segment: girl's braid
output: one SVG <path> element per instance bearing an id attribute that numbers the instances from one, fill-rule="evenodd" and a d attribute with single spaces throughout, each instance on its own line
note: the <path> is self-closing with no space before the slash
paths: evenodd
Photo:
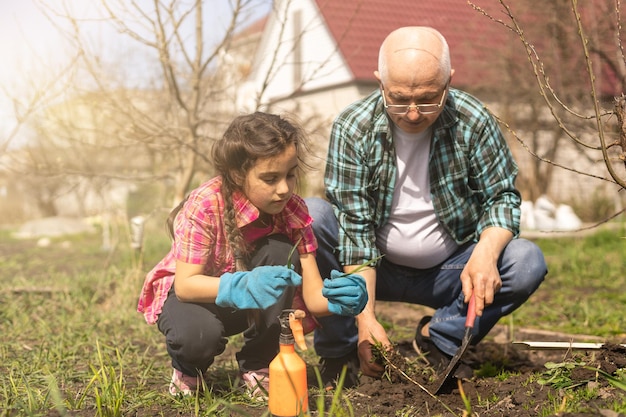
<path id="1" fill-rule="evenodd" d="M 223 181 L 222 188 L 222 194 L 225 204 L 224 222 L 225 232 L 227 238 L 235 259 L 235 271 L 244 271 L 248 270 L 248 266 L 246 263 L 247 256 L 250 250 L 249 246 L 245 241 L 242 233 L 236 224 L 236 216 L 232 201 L 232 195 L 233 191 L 230 186 L 231 185 Z"/>

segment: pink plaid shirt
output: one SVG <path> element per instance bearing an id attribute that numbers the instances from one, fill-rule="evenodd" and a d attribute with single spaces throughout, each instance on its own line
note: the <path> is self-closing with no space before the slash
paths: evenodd
<path id="1" fill-rule="evenodd" d="M 226 237 L 223 219 L 225 206 L 221 190 L 221 177 L 216 177 L 193 190 L 174 222 L 174 240 L 170 251 L 146 276 L 139 300 L 137 310 L 143 314 L 147 322 L 152 324 L 156 322 L 174 280 L 176 261 L 204 265 L 204 274 L 211 276 L 220 276 L 224 273 L 234 271 L 234 257 Z M 312 219 L 302 198 L 294 194 L 281 213 L 273 216 L 273 229 L 268 229 L 264 235 L 277 234 L 285 234 L 294 242 L 301 238 L 297 248 L 299 254 L 314 253 L 317 248 L 317 243 L 311 227 Z M 259 210 L 241 193 L 234 193 L 233 198 L 233 206 L 236 213 L 236 225 L 244 231 L 244 236 L 251 236 L 245 228 L 259 217 Z M 261 236 L 255 233 L 255 239 Z"/>

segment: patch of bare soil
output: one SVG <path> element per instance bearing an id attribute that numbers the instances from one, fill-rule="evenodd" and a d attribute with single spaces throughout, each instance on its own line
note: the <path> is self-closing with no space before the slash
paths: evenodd
<path id="1" fill-rule="evenodd" d="M 399 345 L 394 353 L 386 358 L 388 371 L 386 377 L 380 380 L 363 378 L 359 387 L 355 389 L 351 399 L 356 415 L 367 415 L 394 416 L 398 410 L 406 410 L 404 415 L 427 416 L 468 415 L 470 411 L 477 416 L 513 416 L 520 417 L 544 415 L 577 416 L 619 415 L 605 409 L 612 403 L 622 401 L 624 392 L 611 386 L 605 378 L 598 378 L 597 372 L 581 367 L 576 367 L 571 374 L 570 386 L 580 384 L 576 389 L 596 389 L 598 397 L 583 401 L 584 412 L 564 414 L 557 413 L 560 408 L 566 409 L 568 397 L 575 394 L 540 384 L 532 375 L 546 370 L 545 363 L 552 360 L 564 362 L 575 354 L 579 356 L 577 360 L 584 362 L 590 367 L 601 369 L 610 374 L 626 366 L 626 350 L 619 345 L 606 345 L 600 350 L 581 353 L 565 352 L 531 356 L 526 352 L 492 342 L 484 342 L 467 352 L 464 361 L 474 369 L 477 375 L 468 380 L 459 381 L 452 379 L 435 397 L 433 384 L 437 377 L 427 365 L 420 366 L 409 343 Z M 466 406 L 463 396 L 469 401 L 470 406 Z"/>
<path id="2" fill-rule="evenodd" d="M 608 380 L 592 368 L 599 369 L 610 375 L 616 375 L 616 371 L 626 367 L 626 349 L 619 344 L 606 342 L 599 350 L 526 350 L 511 344 L 505 328 L 495 328 L 485 341 L 469 348 L 462 360 L 475 371 L 472 378 L 458 382 L 455 378 L 443 387 L 437 395 L 432 392 L 438 375 L 414 350 L 410 340 L 398 341 L 394 353 L 386 357 L 387 371 L 382 380 L 362 377 L 358 387 L 344 391 L 355 416 L 468 416 L 481 417 L 498 416 L 533 417 L 537 416 L 588 417 L 593 416 L 616 417 L 625 415 L 610 410 L 614 404 L 623 404 L 626 400 L 626 392 L 611 385 Z M 590 337 L 523 329 L 516 329 L 516 338 L 537 341 L 589 341 Z M 400 306 L 395 304 L 392 310 L 383 310 L 385 314 L 398 314 L 402 319 L 386 316 L 395 325 L 407 326 L 416 321 L 416 306 Z M 310 391 L 309 403 L 312 415 L 317 415 L 315 409 L 319 391 L 313 382 Z M 268 416 L 267 408 L 243 407 L 249 416 Z M 308 369 L 310 381 L 314 381 L 315 370 L 312 366 Z M 326 411 L 332 400 L 333 391 L 327 393 Z M 554 384 L 541 384 L 538 378 L 551 379 Z M 551 362 L 559 365 L 551 370 L 545 366 Z M 566 364 L 586 364 L 568 369 Z M 581 395 L 592 391 L 594 395 Z M 565 412 L 574 408 L 577 412 Z"/>
<path id="3" fill-rule="evenodd" d="M 378 380 L 362 377 L 358 387 L 344 391 L 356 416 L 473 416 L 478 417 L 501 416 L 530 417 L 540 416 L 583 417 L 596 416 L 615 417 L 624 415 L 610 410 L 615 403 L 620 404 L 625 401 L 625 392 L 611 385 L 605 377 L 590 368 L 599 369 L 613 376 L 618 369 L 626 368 L 626 349 L 615 343 L 606 342 L 600 350 L 525 350 L 512 344 L 506 328 L 496 326 L 485 340 L 476 346 L 471 346 L 462 358 L 474 371 L 474 376 L 458 384 L 456 379 L 445 385 L 436 396 L 433 392 L 437 375 L 413 349 L 411 340 L 399 340 L 393 353 L 385 358 L 387 371 L 384 378 Z M 425 311 L 421 307 L 395 303 L 380 303 L 378 313 L 383 319 L 393 323 L 393 328 L 411 329 Z M 588 336 L 563 334 L 529 329 L 516 329 L 516 340 L 551 341 L 599 341 Z M 545 365 L 551 362 L 556 364 L 583 363 L 588 367 L 578 366 L 569 369 L 565 367 L 549 370 Z M 309 401 L 312 415 L 316 415 L 316 390 L 311 388 Z M 268 416 L 267 409 L 247 408 L 246 412 L 251 416 Z M 562 384 L 541 384 L 540 378 L 551 379 Z M 333 392 L 328 392 L 325 404 L 329 407 Z M 573 404 L 577 404 L 576 412 L 566 412 Z M 582 392 L 593 392 L 593 395 L 583 396 Z M 315 370 L 311 366 L 308 371 L 313 376 Z M 466 406 L 464 396 L 470 405 Z"/>
<path id="4" fill-rule="evenodd" d="M 432 393 L 437 375 L 413 350 L 411 343 L 407 341 L 397 345 L 394 353 L 386 356 L 387 371 L 382 380 L 362 377 L 358 387 L 343 391 L 350 403 L 354 416 L 428 416 L 517 417 L 555 416 L 564 417 L 589 417 L 593 416 L 616 417 L 624 415 L 610 410 L 612 404 L 624 402 L 624 391 L 610 385 L 606 378 L 599 377 L 597 372 L 581 366 L 575 367 L 563 381 L 567 389 L 538 383 L 537 375 L 562 378 L 560 373 L 544 374 L 546 362 L 563 364 L 573 360 L 612 374 L 618 369 L 626 367 L 626 349 L 620 345 L 607 343 L 602 349 L 586 351 L 553 351 L 531 352 L 514 348 L 510 345 L 488 341 L 483 342 L 477 347 L 470 347 L 463 360 L 475 370 L 475 377 L 460 382 L 453 378 L 436 396 Z M 265 407 L 243 407 L 238 409 L 249 416 L 266 417 L 270 414 Z M 316 408 L 318 394 L 316 389 L 311 389 L 309 400 L 311 416 L 317 415 Z M 333 395 L 332 391 L 325 394 L 325 409 L 329 410 Z M 582 400 L 578 394 L 583 390 L 592 391 L 596 394 Z M 578 406 L 575 412 L 566 412 L 568 406 L 575 401 Z M 465 405 L 464 396 L 470 405 Z M 314 373 L 312 366 L 308 371 Z"/>
<path id="5" fill-rule="evenodd" d="M 394 353 L 386 358 L 387 372 L 384 378 L 380 380 L 362 377 L 359 386 L 348 392 L 355 416 L 377 415 L 382 416 L 466 416 L 471 412 L 475 416 L 507 416 L 526 417 L 543 415 L 572 417 L 597 416 L 615 417 L 622 415 L 608 410 L 612 404 L 624 402 L 625 391 L 610 385 L 607 379 L 584 367 L 576 366 L 571 373 L 566 368 L 549 371 L 545 364 L 583 363 L 590 368 L 600 369 L 612 376 L 617 370 L 626 367 L 626 349 L 616 343 L 605 343 L 602 349 L 585 351 L 559 350 L 524 350 L 513 345 L 507 329 L 497 325 L 486 339 L 476 346 L 470 346 L 462 360 L 474 370 L 474 377 L 459 382 L 454 378 L 442 388 L 436 396 L 432 392 L 438 376 L 414 350 L 410 340 L 398 341 Z M 378 316 L 393 323 L 394 327 L 412 330 L 421 316 L 430 313 L 429 309 L 400 303 L 377 303 Z M 518 328 L 514 338 L 518 340 L 549 341 L 600 341 L 584 335 L 572 335 Z M 583 400 L 574 397 L 583 390 L 594 391 L 596 395 Z M 566 413 L 568 403 L 579 403 L 576 413 Z M 540 384 L 538 376 L 563 384 Z M 471 406 L 466 406 L 465 397 Z"/>

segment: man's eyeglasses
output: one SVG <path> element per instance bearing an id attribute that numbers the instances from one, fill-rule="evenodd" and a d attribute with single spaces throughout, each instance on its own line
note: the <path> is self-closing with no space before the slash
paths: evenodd
<path id="1" fill-rule="evenodd" d="M 381 89 L 383 100 L 383 104 L 388 113 L 396 115 L 402 115 L 406 114 L 413 108 L 417 111 L 422 115 L 433 114 L 437 112 L 443 107 L 444 101 L 446 97 L 446 93 L 448 89 L 448 85 L 447 84 L 443 91 L 442 96 L 438 104 L 423 104 L 401 105 L 388 105 L 386 99 L 384 88 L 381 85 Z"/>

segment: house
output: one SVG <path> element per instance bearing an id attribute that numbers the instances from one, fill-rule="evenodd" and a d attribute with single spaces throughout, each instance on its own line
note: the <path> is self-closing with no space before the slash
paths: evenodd
<path id="1" fill-rule="evenodd" d="M 349 0 L 341 1 L 319 0 L 282 0 L 277 2 L 263 29 L 247 81 L 239 88 L 237 102 L 240 110 L 251 111 L 259 107 L 276 112 L 291 112 L 314 126 L 321 138 L 313 142 L 318 145 L 315 151 L 318 157 L 315 174 L 309 176 L 310 192 L 319 193 L 322 188 L 323 161 L 330 124 L 335 116 L 348 104 L 368 94 L 378 86 L 373 74 L 377 67 L 378 50 L 382 41 L 393 29 L 408 25 L 430 25 L 438 28 L 448 39 L 455 68 L 461 66 L 469 71 L 458 71 L 452 82 L 453 86 L 469 85 L 490 78 L 486 73 L 494 70 L 487 63 L 486 55 L 499 40 L 495 33 L 503 31 L 496 26 L 485 25 L 486 18 L 473 10 L 466 2 L 458 0 L 444 0 L 429 2 L 417 2 L 413 0 L 395 0 L 389 3 L 372 0 Z M 477 30 L 481 26 L 489 27 L 491 30 Z M 457 27 L 466 28 L 462 33 Z"/>
<path id="2" fill-rule="evenodd" d="M 255 97 L 261 94 L 261 104 L 270 107 L 289 107 L 293 100 L 306 101 L 305 112 L 335 114 L 346 105 L 377 87 L 373 72 L 377 69 L 378 50 L 382 41 L 393 30 L 401 26 L 424 25 L 436 27 L 447 38 L 451 51 L 453 67 L 460 69 L 452 80 L 452 86 L 477 85 L 476 89 L 487 84 L 494 66 L 489 64 L 488 55 L 508 36 L 498 25 L 489 25 L 487 19 L 462 0 L 442 0 L 427 2 L 418 2 L 414 0 L 398 0 L 387 2 L 372 0 L 349 0 L 341 1 L 319 0 L 280 0 L 264 28 L 240 104 L 253 106 Z"/>
<path id="3" fill-rule="evenodd" d="M 531 71 L 526 53 L 519 39 L 503 25 L 496 23 L 465 0 L 438 0 L 434 1 L 400 0 L 384 1 L 370 0 L 276 0 L 272 12 L 264 25 L 247 79 L 239 88 L 237 94 L 237 106 L 240 111 L 249 111 L 259 108 L 275 112 L 293 112 L 321 137 L 314 141 L 317 146 L 318 170 L 308 177 L 309 193 L 322 193 L 323 158 L 324 160 L 330 125 L 335 116 L 348 104 L 365 96 L 378 86 L 373 74 L 376 68 L 379 46 L 388 33 L 401 26 L 422 25 L 435 27 L 447 38 L 450 48 L 452 65 L 456 72 L 451 83 L 452 87 L 462 88 L 476 95 L 497 113 L 503 95 L 515 96 L 516 81 L 510 77 L 515 70 Z M 570 171 L 554 173 L 552 192 L 554 200 L 566 200 L 597 184 L 596 180 L 588 178 L 572 181 Z M 601 89 L 608 96 L 617 95 L 621 90 L 621 84 L 616 82 L 618 74 L 602 72 Z M 497 19 L 507 20 L 498 1 L 474 0 L 476 4 Z M 533 157 L 513 139 L 513 151 L 520 165 L 532 164 Z M 599 172 L 606 176 L 606 168 L 598 162 L 598 157 L 591 157 L 587 166 L 581 168 L 582 172 Z M 512 71 L 506 70 L 514 53 L 520 62 Z M 531 8 L 524 11 L 531 23 L 535 13 L 541 13 Z M 584 68 L 579 66 L 581 81 L 585 80 Z M 572 151 L 570 157 L 580 161 L 578 152 Z M 530 26 L 526 30 L 549 30 Z M 553 138 L 547 133 L 543 136 L 549 141 Z"/>

